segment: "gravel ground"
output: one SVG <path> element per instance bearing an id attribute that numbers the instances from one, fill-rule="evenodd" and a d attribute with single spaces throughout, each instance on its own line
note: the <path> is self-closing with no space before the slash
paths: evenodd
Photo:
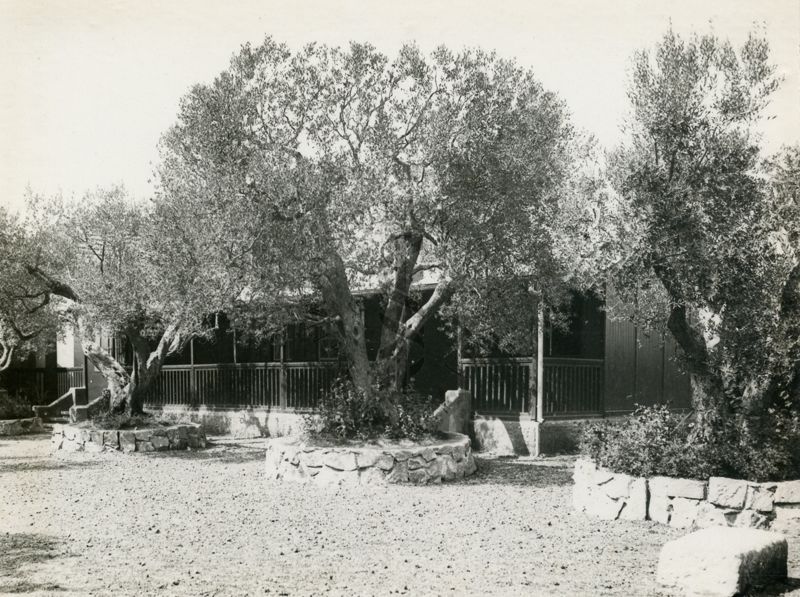
<path id="1" fill-rule="evenodd" d="M 50 458 L 48 436 L 0 440 L 0 592 L 45 595 L 553 595 L 658 595 L 654 572 L 661 545 L 682 533 L 648 522 L 601 523 L 571 511 L 571 459 L 508 459 L 478 458 L 479 473 L 464 482 L 426 487 L 392 486 L 384 488 L 320 488 L 266 481 L 263 474 L 264 441 L 234 442 L 219 438 L 210 449 L 196 452 L 147 454 L 74 454 Z M 799 543 L 795 537 L 790 546 L 790 576 L 800 577 Z"/>

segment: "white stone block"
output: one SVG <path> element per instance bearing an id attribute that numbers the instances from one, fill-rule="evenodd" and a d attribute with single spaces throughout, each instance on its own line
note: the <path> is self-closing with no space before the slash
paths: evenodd
<path id="1" fill-rule="evenodd" d="M 698 516 L 699 511 L 700 501 L 681 497 L 677 497 L 672 500 L 672 510 L 669 525 L 675 528 L 689 529 L 694 526 Z"/>
<path id="2" fill-rule="evenodd" d="M 619 515 L 619 519 L 634 520 L 645 520 L 647 517 L 647 484 L 645 478 L 635 478 L 631 480 L 629 487 L 629 494 Z"/>
<path id="3" fill-rule="evenodd" d="M 664 494 L 651 494 L 648 506 L 648 519 L 667 525 L 669 523 L 671 510 L 671 498 Z"/>
<path id="4" fill-rule="evenodd" d="M 708 495 L 708 501 L 720 506 L 737 509 L 743 509 L 747 492 L 748 483 L 742 480 L 719 477 L 711 477 L 709 480 Z"/>
<path id="5" fill-rule="evenodd" d="M 774 496 L 774 502 L 777 504 L 800 504 L 800 480 L 796 480 L 777 483 L 777 485 Z"/>
<path id="6" fill-rule="evenodd" d="M 715 527 L 701 530 L 669 542 L 662 548 L 657 569 L 657 582 L 670 590 L 670 594 L 679 594 L 730 597 L 756 587 L 785 580 L 787 575 L 787 541 L 782 535 L 761 530 L 726 527 Z"/>
<path id="7" fill-rule="evenodd" d="M 705 528 L 717 526 L 729 526 L 729 522 L 725 512 L 736 512 L 716 507 L 711 503 L 704 501 L 699 505 L 695 525 L 699 528 Z"/>
<path id="8" fill-rule="evenodd" d="M 681 497 L 699 500 L 704 499 L 706 494 L 706 482 L 698 480 L 678 478 L 662 477 L 656 477 L 648 478 L 648 484 L 651 494 L 656 495 L 665 495 L 671 497 Z"/>
<path id="9" fill-rule="evenodd" d="M 767 486 L 761 485 L 754 485 L 752 484 L 748 486 L 745 504 L 745 508 L 751 510 L 756 510 L 760 512 L 771 512 L 774 508 L 774 493 Z"/>
<path id="10" fill-rule="evenodd" d="M 800 508 L 788 508 L 779 506 L 775 508 L 775 518 L 772 522 L 771 527 L 772 530 L 793 535 L 800 535 Z"/>
<path id="11" fill-rule="evenodd" d="M 634 478 L 626 474 L 619 473 L 613 475 L 608 481 L 601 484 L 600 487 L 605 494 L 613 499 L 626 498 L 628 497 L 631 484 Z"/>

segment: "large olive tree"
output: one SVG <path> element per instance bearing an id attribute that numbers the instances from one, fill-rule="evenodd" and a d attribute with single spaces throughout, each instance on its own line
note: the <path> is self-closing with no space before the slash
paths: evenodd
<path id="1" fill-rule="evenodd" d="M 261 290 L 261 280 L 285 279 L 281 295 L 291 308 L 317 300 L 336 327 L 353 383 L 369 394 L 376 387 L 403 389 L 410 341 L 443 306 L 480 297 L 491 300 L 492 292 L 508 285 L 514 292 L 522 278 L 546 300 L 563 288 L 563 273 L 553 255 L 552 216 L 575 168 L 580 144 L 561 99 L 541 86 L 529 70 L 480 50 L 453 52 L 441 47 L 428 57 L 413 46 L 404 46 L 393 60 L 363 43 L 337 49 L 312 44 L 296 52 L 269 39 L 259 46 L 245 45 L 213 83 L 195 86 L 182 100 L 178 121 L 163 139 L 159 203 L 174 214 L 187 209 L 211 222 L 219 218 L 241 242 L 248 264 L 236 273 L 248 281 L 249 297 L 266 297 L 274 289 Z M 386 299 L 377 363 L 369 363 L 357 289 L 383 287 Z M 409 300 L 414 282 L 429 280 L 432 293 L 419 303 Z M 382 408 L 389 417 L 393 411 L 391 393 L 382 393 Z M 531 310 L 515 302 L 511 315 Z"/>

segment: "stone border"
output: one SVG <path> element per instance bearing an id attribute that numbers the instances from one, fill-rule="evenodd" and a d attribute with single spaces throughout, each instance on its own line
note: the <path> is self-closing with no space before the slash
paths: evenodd
<path id="1" fill-rule="evenodd" d="M 584 458 L 576 460 L 574 472 L 573 506 L 576 510 L 604 520 L 650 520 L 681 529 L 729 526 L 779 530 L 800 530 L 800 480 L 794 481 L 760 483 L 721 477 L 712 477 L 707 481 L 666 477 L 641 478 L 614 472 L 597 466 L 593 461 Z"/>
<path id="2" fill-rule="evenodd" d="M 397 483 L 426 484 L 459 479 L 472 474 L 477 470 L 472 453 L 469 437 L 458 433 L 448 433 L 448 438 L 438 443 L 427 446 L 381 448 L 341 446 L 316 447 L 308 444 L 300 437 L 285 437 L 268 440 L 266 459 L 267 478 L 328 485 L 349 484 L 378 484 Z"/>
<path id="3" fill-rule="evenodd" d="M 51 440 L 51 452 L 63 451 L 68 452 L 101 452 L 106 451 L 141 452 L 194 449 L 206 448 L 206 438 L 202 426 L 190 423 L 171 426 L 129 430 L 100 430 L 83 428 L 72 425 L 54 425 Z"/>
<path id="4" fill-rule="evenodd" d="M 44 431 L 41 418 L 36 417 L 31 418 L 15 419 L 0 420 L 0 437 L 6 437 L 13 436 L 36 433 L 40 433 Z"/>

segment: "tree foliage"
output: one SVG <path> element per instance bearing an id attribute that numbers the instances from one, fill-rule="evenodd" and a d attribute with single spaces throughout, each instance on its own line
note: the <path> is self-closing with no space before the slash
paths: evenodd
<path id="1" fill-rule="evenodd" d="M 240 267 L 234 271 L 246 282 L 254 300 L 266 300 L 272 309 L 281 302 L 294 316 L 312 318 L 308 306 L 313 296 L 336 327 L 355 385 L 370 394 L 372 387 L 402 388 L 409 342 L 444 305 L 461 305 L 463 313 L 488 304 L 506 287 L 517 293 L 521 279 L 534 280 L 543 300 L 553 301 L 563 287 L 563 266 L 553 253 L 552 216 L 575 168 L 581 141 L 571 126 L 562 101 L 539 84 L 531 73 L 513 63 L 476 49 L 455 53 L 442 47 L 427 57 L 414 46 L 404 46 L 393 60 L 362 43 L 339 49 L 310 44 L 296 53 L 268 38 L 260 46 L 244 46 L 212 84 L 195 86 L 182 100 L 178 123 L 163 137 L 160 202 L 175 209 L 188 209 L 206 219 L 206 227 L 219 222 L 236 241 Z M 381 343 L 375 368 L 368 363 L 359 303 L 353 291 L 382 287 L 386 296 Z M 428 281 L 433 291 L 420 305 L 409 299 L 413 283 Z"/>
<path id="2" fill-rule="evenodd" d="M 797 174 L 796 149 L 768 167 L 762 159 L 757 125 L 779 81 L 770 62 L 767 41 L 753 33 L 739 49 L 711 34 L 683 39 L 670 30 L 653 51 L 636 54 L 630 76 L 631 117 L 626 124 L 627 142 L 610 158 L 612 181 L 633 234 L 619 239 L 619 259 L 611 269 L 613 284 L 631 304 L 647 296 L 663 298 L 668 308 L 666 324 L 685 354 L 696 410 L 713 427 L 714 417 L 757 413 L 800 400 L 798 379 L 800 318 L 796 196 Z"/>

